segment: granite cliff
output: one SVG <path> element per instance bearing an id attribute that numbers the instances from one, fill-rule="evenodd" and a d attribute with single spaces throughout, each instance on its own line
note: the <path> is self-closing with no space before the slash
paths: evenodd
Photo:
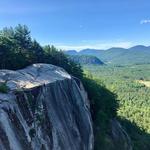
<path id="1" fill-rule="evenodd" d="M 93 150 L 93 136 L 92 121 L 90 111 L 90 107 L 86 93 L 80 81 L 77 81 L 61 68 L 52 65 L 44 64 L 35 64 L 24 69 L 16 71 L 6 70 L 0 70 L 0 82 L 7 90 L 0 92 L 0 150 Z"/>

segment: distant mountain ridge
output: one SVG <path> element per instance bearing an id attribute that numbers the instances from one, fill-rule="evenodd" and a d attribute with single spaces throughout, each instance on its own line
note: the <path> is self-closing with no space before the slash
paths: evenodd
<path id="1" fill-rule="evenodd" d="M 104 64 L 100 59 L 95 56 L 85 55 L 70 55 L 69 58 L 75 62 L 80 64 L 83 65 L 103 65 Z"/>
<path id="2" fill-rule="evenodd" d="M 79 51 L 73 50 L 65 51 L 66 54 L 71 55 L 89 55 L 98 57 L 101 60 L 106 63 L 115 64 L 120 64 L 124 65 L 129 64 L 137 64 L 150 63 L 150 46 L 137 45 L 137 46 L 132 47 L 127 49 L 118 47 L 114 47 L 106 50 L 92 49 L 84 49 L 78 52 Z"/>

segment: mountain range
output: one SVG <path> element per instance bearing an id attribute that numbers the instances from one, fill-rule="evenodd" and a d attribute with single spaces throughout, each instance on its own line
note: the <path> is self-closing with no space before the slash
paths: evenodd
<path id="1" fill-rule="evenodd" d="M 141 64 L 150 63 L 150 46 L 137 45 L 137 46 L 132 47 L 127 49 L 118 47 L 114 47 L 106 50 L 92 49 L 84 49 L 80 51 L 79 52 L 75 50 L 71 50 L 65 51 L 66 54 L 71 55 L 86 55 L 95 56 L 99 58 L 102 61 L 107 64 L 118 64 L 122 65 L 137 64 Z"/>

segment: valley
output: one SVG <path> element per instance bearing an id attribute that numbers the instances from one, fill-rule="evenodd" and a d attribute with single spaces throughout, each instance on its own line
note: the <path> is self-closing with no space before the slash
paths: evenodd
<path id="1" fill-rule="evenodd" d="M 134 148 L 136 150 L 145 150 L 149 149 L 150 145 L 149 140 L 150 142 L 150 90 L 149 86 L 150 76 L 150 66 L 149 64 L 145 64 L 143 65 L 135 65 L 121 66 L 123 67 L 117 66 L 108 65 L 104 66 L 84 66 L 84 70 L 86 75 L 95 80 L 117 95 L 117 100 L 119 104 L 118 110 L 117 111 L 117 115 L 120 119 L 126 130 L 129 134 L 133 142 Z M 131 127 L 131 124 L 134 125 L 134 127 Z M 135 130 L 135 125 L 137 129 Z"/>
<path id="2" fill-rule="evenodd" d="M 1 0 L 0 3 L 0 100 L 0 150 L 150 150 L 150 1 L 148 0 L 83 0 L 46 0 L 42 1 L 26 0 Z"/>
<path id="3" fill-rule="evenodd" d="M 102 52 L 107 53 L 107 61 L 103 54 L 100 55 L 101 51 L 97 50 L 90 50 L 90 54 L 70 55 L 52 45 L 47 45 L 43 46 L 31 37 L 30 32 L 27 25 L 19 25 L 14 28 L 5 28 L 1 30 L 0 43 L 0 96 L 0 125 L 0 149 L 5 150 L 27 149 L 32 150 L 42 150 L 48 147 L 47 149 L 62 150 L 66 149 L 71 150 L 146 150 L 150 150 L 150 98 L 150 90 L 149 86 L 150 76 L 150 63 L 143 61 L 150 57 L 145 51 L 143 46 L 137 46 L 130 48 L 130 51 L 123 48 L 124 54 L 120 53 L 120 48 L 111 49 Z M 120 58 L 122 62 L 113 63 Z M 89 52 L 89 49 L 77 53 Z M 61 120 L 63 114 L 65 119 Z M 147 46 L 146 51 L 149 52 Z M 72 122 L 71 127 L 69 122 Z M 13 143 L 15 138 L 15 145 Z M 9 101 L 8 105 L 5 104 Z M 96 56 L 93 54 L 96 52 Z"/>

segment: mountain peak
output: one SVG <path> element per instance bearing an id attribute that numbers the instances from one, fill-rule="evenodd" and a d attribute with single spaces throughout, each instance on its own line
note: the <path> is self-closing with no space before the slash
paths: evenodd
<path id="1" fill-rule="evenodd" d="M 148 49 L 148 47 L 143 45 L 138 45 L 134 46 L 128 49 L 131 50 L 143 50 Z"/>

